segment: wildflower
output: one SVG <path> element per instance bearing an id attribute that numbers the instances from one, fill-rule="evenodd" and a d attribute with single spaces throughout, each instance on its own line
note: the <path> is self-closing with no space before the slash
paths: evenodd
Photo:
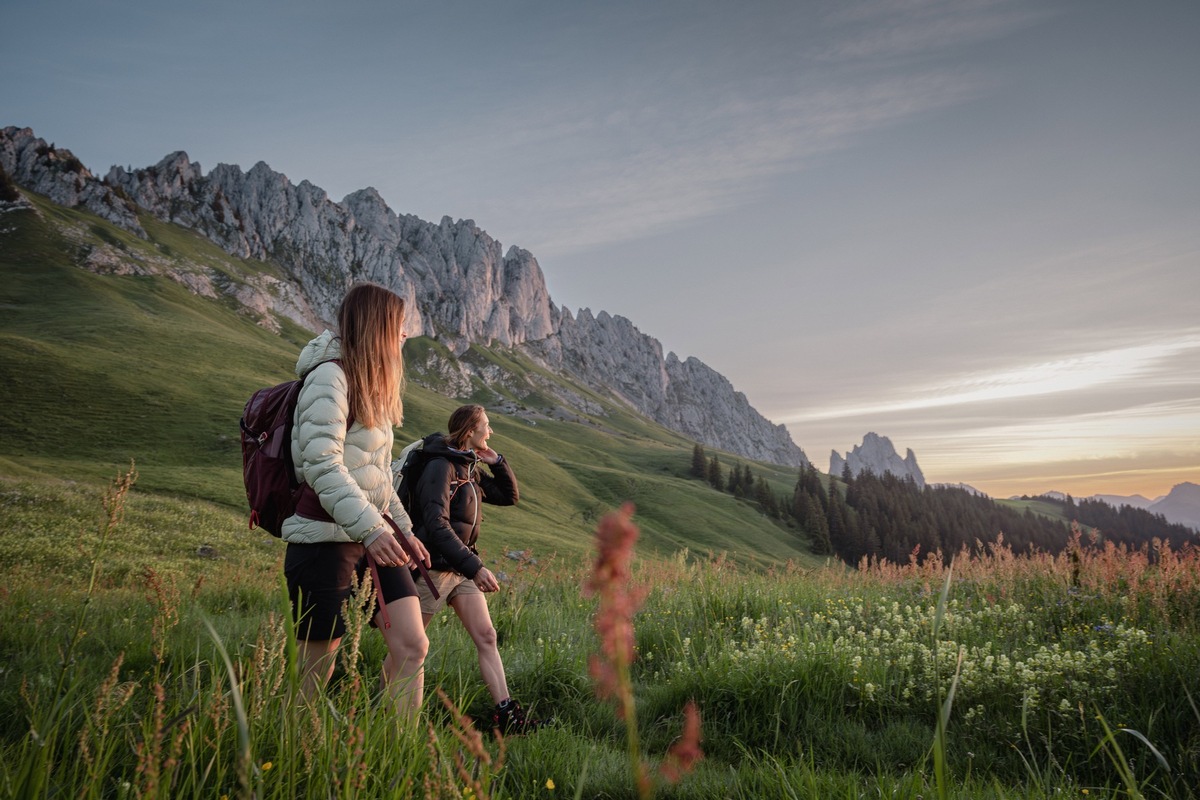
<path id="1" fill-rule="evenodd" d="M 631 565 L 638 529 L 632 524 L 633 504 L 626 502 L 617 513 L 606 515 L 599 523 L 596 533 L 597 554 L 592 574 L 583 587 L 584 595 L 600 597 L 594 623 L 601 645 L 601 653 L 592 656 L 589 666 L 598 698 L 614 700 L 618 717 L 625 721 L 632 766 L 639 797 L 649 798 L 653 789 L 651 776 L 644 761 L 638 755 L 636 713 L 629 667 L 636 656 L 633 617 L 645 599 L 647 591 L 645 587 L 631 587 Z M 684 731 L 680 738 L 669 750 L 660 770 L 662 777 L 674 781 L 703 756 L 699 748 L 700 722 L 694 703 L 689 702 L 685 709 Z M 553 789 L 553 781 L 547 780 L 547 790 Z M 684 640 L 685 653 L 691 642 Z"/>
<path id="2" fill-rule="evenodd" d="M 597 554 L 592 575 L 584 587 L 585 596 L 599 595 L 600 601 L 594 623 L 601 642 L 602 657 L 593 656 L 590 663 L 590 671 L 596 683 L 596 692 L 601 699 L 618 698 L 624 701 L 617 710 L 624 719 L 626 709 L 631 705 L 627 686 L 622 686 L 621 674 L 635 658 L 635 641 L 632 619 L 644 599 L 645 589 L 629 589 L 633 549 L 639 530 L 631 522 L 633 504 L 624 504 L 619 513 L 606 515 L 601 521 L 596 532 Z"/>
<path id="3" fill-rule="evenodd" d="M 267 761 L 262 764 L 261 768 L 263 772 L 267 772 L 273 768 L 273 762 Z"/>
<path id="4" fill-rule="evenodd" d="M 646 589 L 630 588 L 632 555 L 639 529 L 631 522 L 634 506 L 626 502 L 618 512 L 606 515 L 599 523 L 596 533 L 597 554 L 591 576 L 582 588 L 585 596 L 599 595 L 599 605 L 594 618 L 594 625 L 601 644 L 601 653 L 590 656 L 589 671 L 595 683 L 597 697 L 615 701 L 618 717 L 625 721 L 631 754 L 637 752 L 636 708 L 633 696 L 629 667 L 636 655 L 633 617 L 645 598 Z M 644 763 L 636 756 L 630 757 L 640 797 L 649 797 L 651 787 Z"/>
<path id="5" fill-rule="evenodd" d="M 549 791 L 553 791 L 555 788 L 555 784 L 552 778 L 548 778 L 545 784 L 545 788 Z"/>
<path id="6" fill-rule="evenodd" d="M 700 747 L 701 735 L 701 726 L 699 713 L 694 701 L 689 701 L 684 709 L 684 727 L 681 736 L 669 749 L 666 757 L 660 768 L 660 774 L 668 781 L 674 783 L 691 770 L 695 763 L 704 756 Z"/>

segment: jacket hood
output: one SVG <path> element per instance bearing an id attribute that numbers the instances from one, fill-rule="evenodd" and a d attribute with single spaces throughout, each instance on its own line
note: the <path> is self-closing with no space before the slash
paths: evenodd
<path id="1" fill-rule="evenodd" d="M 320 364 L 340 357 L 340 340 L 330 330 L 326 330 L 310 341 L 302 350 L 298 358 L 296 366 L 296 374 L 301 377 Z"/>
<path id="2" fill-rule="evenodd" d="M 453 461 L 458 461 L 464 463 L 472 463 L 479 459 L 473 451 L 458 450 L 449 446 L 446 440 L 445 434 L 439 432 L 428 435 L 424 439 L 423 451 L 430 457 L 441 457 Z"/>

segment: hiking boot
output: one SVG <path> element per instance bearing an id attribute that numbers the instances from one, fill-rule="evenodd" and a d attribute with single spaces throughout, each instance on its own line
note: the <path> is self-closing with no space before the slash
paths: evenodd
<path id="1" fill-rule="evenodd" d="M 497 705 L 492 716 L 493 728 L 503 735 L 520 735 L 530 733 L 550 723 L 550 720 L 532 719 L 527 717 L 524 710 L 518 702 L 510 698 Z"/>

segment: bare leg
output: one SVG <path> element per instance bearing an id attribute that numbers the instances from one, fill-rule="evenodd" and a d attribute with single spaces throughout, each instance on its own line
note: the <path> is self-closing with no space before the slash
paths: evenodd
<path id="1" fill-rule="evenodd" d="M 480 594 L 457 595 L 450 603 L 477 648 L 480 668 L 484 682 L 496 703 L 508 699 L 509 695 L 504 668 L 498 649 L 496 632 L 492 622 L 485 597 Z"/>
<path id="2" fill-rule="evenodd" d="M 425 633 L 417 597 L 408 597 L 395 600 L 387 604 L 387 611 L 391 621 L 391 627 L 385 629 L 381 614 L 376 615 L 375 623 L 383 634 L 388 652 L 383 663 L 382 683 L 395 704 L 398 715 L 406 722 L 414 721 L 422 701 L 424 677 L 423 665 L 428 649 L 428 640 Z"/>
<path id="3" fill-rule="evenodd" d="M 308 702 L 313 702 L 323 687 L 327 685 L 336 665 L 335 656 L 340 642 L 340 638 L 329 640 L 297 640 L 301 685 L 301 696 Z"/>

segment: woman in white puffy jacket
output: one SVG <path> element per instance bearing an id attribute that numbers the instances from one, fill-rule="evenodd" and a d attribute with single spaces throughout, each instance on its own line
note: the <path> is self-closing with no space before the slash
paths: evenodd
<path id="1" fill-rule="evenodd" d="M 328 682 L 334 668 L 335 655 L 346 627 L 341 611 L 357 573 L 360 583 L 369 565 L 368 558 L 375 560 L 378 595 L 382 600 L 371 623 L 382 632 L 387 646 L 381 682 L 403 716 L 412 719 L 422 702 L 423 666 L 428 647 L 408 554 L 382 516 L 388 513 L 407 537 L 413 553 L 428 565 L 428 552 L 412 534 L 412 525 L 392 486 L 390 466 L 394 426 L 402 422 L 404 300 L 389 290 L 374 284 L 358 284 L 348 291 L 337 311 L 338 335 L 326 331 L 308 343 L 299 356 L 296 372 L 305 379 L 297 404 L 291 447 L 298 478 L 307 487 L 295 514 L 283 522 L 282 536 L 287 543 L 284 568 L 298 633 L 298 646 L 303 693 L 310 699 Z"/>

